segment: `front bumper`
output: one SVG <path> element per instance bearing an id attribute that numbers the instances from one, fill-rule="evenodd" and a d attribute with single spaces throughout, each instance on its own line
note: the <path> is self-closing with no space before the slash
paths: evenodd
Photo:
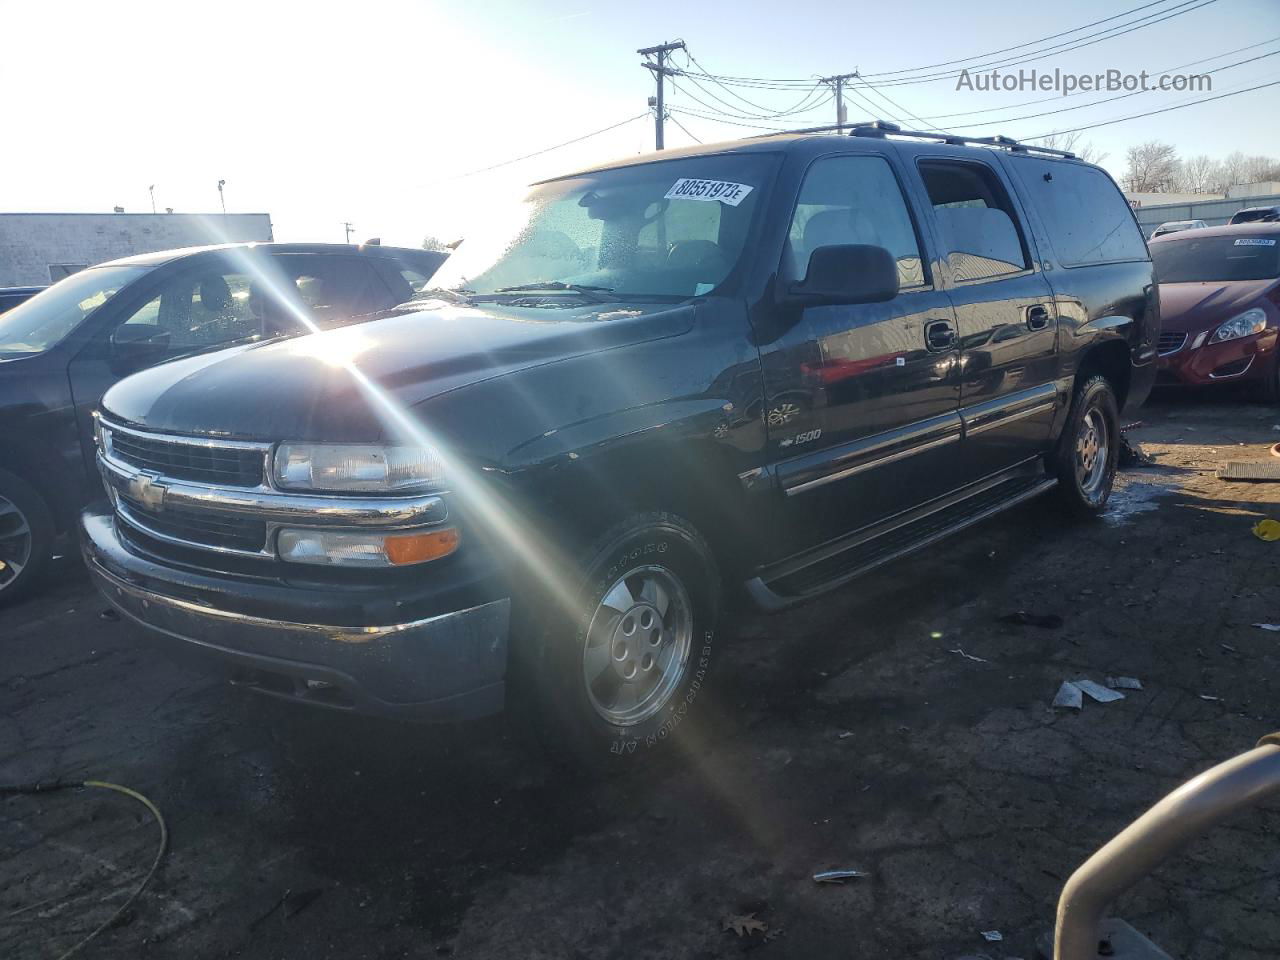
<path id="1" fill-rule="evenodd" d="M 120 539 L 114 517 L 105 505 L 92 505 L 81 514 L 82 549 L 89 574 L 103 594 L 121 614 L 154 632 L 173 650 L 221 667 L 231 678 L 261 693 L 330 708 L 435 721 L 465 720 L 498 712 L 503 707 L 510 600 L 505 598 L 485 600 L 463 609 L 440 612 L 402 622 L 383 623 L 374 612 L 396 604 L 369 604 L 367 616 L 322 588 L 291 584 L 243 585 L 224 575 L 173 569 L 137 553 Z M 251 593 L 252 613 L 234 598 Z M 304 610 L 305 620 L 289 616 Z"/>
<path id="2" fill-rule="evenodd" d="M 1176 351 L 1160 357 L 1158 361 L 1161 382 L 1194 386 L 1236 381 L 1250 381 L 1264 378 L 1270 374 L 1274 367 L 1280 331 L 1272 326 L 1258 334 L 1215 344 L 1206 344 L 1196 348 L 1192 346 L 1199 334 L 1189 334 L 1183 346 Z"/>

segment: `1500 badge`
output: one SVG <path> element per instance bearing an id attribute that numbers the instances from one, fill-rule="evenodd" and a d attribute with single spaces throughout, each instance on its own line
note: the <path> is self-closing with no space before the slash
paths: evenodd
<path id="1" fill-rule="evenodd" d="M 805 444 L 816 440 L 821 437 L 822 431 L 820 427 L 815 429 L 779 440 L 779 447 L 787 447 Z"/>

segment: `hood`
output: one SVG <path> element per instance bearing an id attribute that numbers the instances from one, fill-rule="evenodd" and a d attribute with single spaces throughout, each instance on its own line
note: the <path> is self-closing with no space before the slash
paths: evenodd
<path id="1" fill-rule="evenodd" d="M 1274 289 L 1280 288 L 1280 281 L 1271 279 L 1249 281 L 1166 283 L 1159 284 L 1160 312 L 1163 332 L 1193 334 L 1216 326 L 1226 320 L 1258 304 L 1258 300 Z"/>
<path id="2" fill-rule="evenodd" d="M 384 437 L 383 421 L 369 384 L 405 409 L 450 390 L 526 368 L 590 352 L 678 335 L 692 327 L 693 306 L 645 303 L 616 303 L 527 308 L 487 304 L 470 307 L 435 304 L 435 308 L 403 313 L 301 337 L 242 346 L 165 363 L 121 380 L 106 393 L 101 407 L 108 416 L 146 429 L 267 441 L 286 440 L 370 441 Z"/>

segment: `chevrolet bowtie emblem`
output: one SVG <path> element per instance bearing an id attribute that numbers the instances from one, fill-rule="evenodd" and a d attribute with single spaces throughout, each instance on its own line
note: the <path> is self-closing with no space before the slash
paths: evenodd
<path id="1" fill-rule="evenodd" d="M 142 472 L 130 478 L 128 482 L 128 497 L 152 512 L 162 511 L 168 487 L 159 482 L 157 474 Z"/>

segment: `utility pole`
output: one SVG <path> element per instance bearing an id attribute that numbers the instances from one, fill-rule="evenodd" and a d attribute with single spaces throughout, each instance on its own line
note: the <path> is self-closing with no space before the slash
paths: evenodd
<path id="1" fill-rule="evenodd" d="M 155 184 L 153 184 L 148 187 L 151 201 L 152 213 L 155 214 L 156 210 L 154 195 Z"/>
<path id="2" fill-rule="evenodd" d="M 659 151 L 664 150 L 664 121 L 665 117 L 664 94 L 664 80 L 669 70 L 666 66 L 667 55 L 675 50 L 686 50 L 683 39 L 637 50 L 644 57 L 656 57 L 656 62 L 646 60 L 641 64 L 655 75 L 656 83 L 656 96 L 653 102 L 655 110 L 655 149 Z"/>
<path id="3" fill-rule="evenodd" d="M 224 188 L 226 181 L 224 178 L 217 181 L 217 187 L 219 194 L 223 217 L 225 217 L 226 213 L 225 203 Z"/>
<path id="4" fill-rule="evenodd" d="M 342 222 L 345 230 L 345 242 L 349 244 L 350 242 L 350 237 L 354 229 L 352 222 Z"/>
<path id="5" fill-rule="evenodd" d="M 842 133 L 847 120 L 847 114 L 844 104 L 843 93 L 845 81 L 857 76 L 856 72 L 821 78 L 821 82 L 833 86 L 835 92 L 837 133 Z"/>

